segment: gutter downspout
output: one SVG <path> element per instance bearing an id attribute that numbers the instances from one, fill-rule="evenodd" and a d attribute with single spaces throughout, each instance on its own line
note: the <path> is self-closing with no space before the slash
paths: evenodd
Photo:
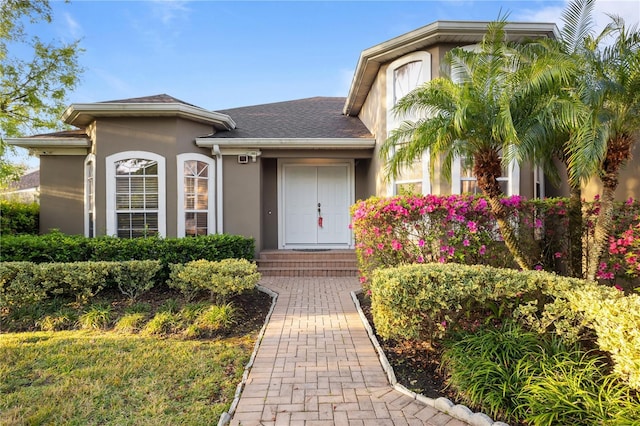
<path id="1" fill-rule="evenodd" d="M 219 145 L 215 144 L 212 148 L 212 153 L 216 158 L 216 234 L 223 234 L 223 174 L 222 172 L 223 160 Z"/>

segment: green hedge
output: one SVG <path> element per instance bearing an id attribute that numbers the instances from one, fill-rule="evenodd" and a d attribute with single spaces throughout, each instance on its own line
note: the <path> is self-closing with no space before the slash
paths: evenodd
<path id="1" fill-rule="evenodd" d="M 60 296 L 74 297 L 79 303 L 85 303 L 106 287 L 118 287 L 122 293 L 133 299 L 153 287 L 156 283 L 154 278 L 161 266 L 159 261 L 144 260 L 144 261 L 108 262 L 35 263 L 29 262 L 6 262 L 0 263 L 0 308 L 14 308 L 37 303 L 55 296 Z"/>
<path id="2" fill-rule="evenodd" d="M 185 263 L 200 259 L 216 261 L 228 258 L 240 258 L 250 260 L 254 259 L 254 240 L 246 237 L 222 234 L 184 238 L 161 238 L 155 237 L 131 239 L 123 239 L 105 236 L 94 238 L 66 235 L 59 232 L 39 236 L 22 235 L 18 236 L 3 236 L 2 247 L 0 254 L 0 261 L 58 262 L 107 261 L 148 260 L 159 260 L 168 272 L 168 264 Z"/>
<path id="3" fill-rule="evenodd" d="M 39 203 L 25 203 L 14 201 L 4 200 L 0 200 L 0 233 L 4 238 L 8 235 L 33 234 L 38 234 L 39 230 Z"/>
<path id="4" fill-rule="evenodd" d="M 504 320 L 512 318 L 540 332 L 554 332 L 570 343 L 594 336 L 600 349 L 609 353 L 614 363 L 614 371 L 635 389 L 640 389 L 640 299 L 637 295 L 627 296 L 613 288 L 540 271 L 520 271 L 482 266 L 473 266 L 454 264 L 422 264 L 375 270 L 370 287 L 373 319 L 378 333 L 384 338 L 434 339 L 443 337 L 447 331 L 458 328 L 461 324 L 470 325 L 474 318 Z"/>

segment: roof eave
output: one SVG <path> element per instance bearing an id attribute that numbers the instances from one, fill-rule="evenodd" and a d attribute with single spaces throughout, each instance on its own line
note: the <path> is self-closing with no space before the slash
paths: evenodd
<path id="1" fill-rule="evenodd" d="M 212 125 L 216 130 L 233 130 L 237 125 L 230 116 L 219 112 L 210 111 L 184 104 L 176 103 L 77 103 L 69 106 L 62 115 L 63 122 L 80 127 L 85 127 L 97 118 L 108 117 L 166 117 L 175 116 L 206 124 Z"/>
<path id="2" fill-rule="evenodd" d="M 91 142 L 89 138 L 67 137 L 26 137 L 22 138 L 8 138 L 4 141 L 9 145 L 16 146 L 28 149 L 55 148 L 55 149 L 74 148 L 87 148 L 91 147 Z"/>
<path id="3" fill-rule="evenodd" d="M 460 43 L 476 43 L 480 41 L 486 32 L 488 21 L 437 21 L 428 25 L 389 40 L 364 50 L 360 55 L 343 110 L 344 115 L 358 116 L 361 108 L 382 64 L 389 62 L 411 52 L 427 48 L 436 44 L 449 42 Z M 558 27 L 553 23 L 512 22 L 507 24 L 506 29 L 509 38 L 513 40 L 519 40 L 529 37 L 558 37 Z"/>
<path id="4" fill-rule="evenodd" d="M 196 139 L 196 145 L 200 147 L 211 148 L 215 146 L 231 148 L 296 149 L 304 150 L 317 149 L 373 149 L 376 143 L 375 138 L 209 138 L 205 137 Z"/>

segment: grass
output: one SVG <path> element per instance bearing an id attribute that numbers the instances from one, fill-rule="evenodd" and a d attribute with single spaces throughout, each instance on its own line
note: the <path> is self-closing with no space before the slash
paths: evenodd
<path id="1" fill-rule="evenodd" d="M 253 346 L 253 335 L 214 340 L 183 340 L 172 338 L 159 339 L 142 335 L 124 335 L 113 332 L 78 331 L 13 333 L 0 335 L 0 425 L 46 424 L 77 424 L 129 425 L 158 424 L 213 424 L 228 409 Z"/>

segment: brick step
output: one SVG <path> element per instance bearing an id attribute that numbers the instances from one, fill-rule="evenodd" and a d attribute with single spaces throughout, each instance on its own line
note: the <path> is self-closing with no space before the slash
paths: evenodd
<path id="1" fill-rule="evenodd" d="M 306 268 L 259 268 L 259 272 L 264 276 L 277 277 L 354 277 L 358 275 L 357 269 L 353 268 L 332 268 L 328 269 Z"/>
<path id="2" fill-rule="evenodd" d="M 258 259 L 257 262 L 260 267 L 279 268 L 277 267 L 298 268 L 313 268 L 336 267 L 353 268 L 357 267 L 357 260 L 345 260 L 341 259 L 331 260 L 326 259 L 312 260 L 284 259 Z"/>
<path id="3" fill-rule="evenodd" d="M 265 276 L 304 277 L 342 277 L 357 276 L 358 272 L 357 259 L 354 250 L 306 251 L 280 250 L 269 250 L 261 252 L 259 257 L 256 261 L 258 265 L 258 270 Z"/>

